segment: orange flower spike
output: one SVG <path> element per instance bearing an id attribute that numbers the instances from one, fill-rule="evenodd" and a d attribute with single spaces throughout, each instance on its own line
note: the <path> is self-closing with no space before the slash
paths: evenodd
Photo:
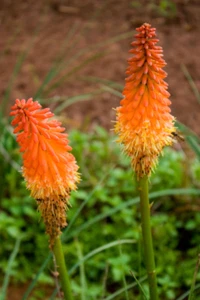
<path id="1" fill-rule="evenodd" d="M 166 64 L 162 57 L 162 48 L 156 45 L 158 41 L 156 38 L 155 28 L 151 28 L 151 25 L 144 23 L 141 27 L 137 28 L 136 40 L 131 44 L 134 48 L 129 51 L 134 55 L 128 61 L 129 66 L 126 72 L 128 75 L 123 93 L 124 98 L 120 103 L 121 106 L 117 108 L 117 119 L 115 129 L 119 136 L 119 142 L 124 144 L 126 153 L 131 157 L 133 167 L 139 179 L 145 175 L 150 175 L 151 171 L 156 165 L 158 156 L 160 155 L 164 146 L 171 145 L 173 141 L 173 134 L 176 130 L 174 126 L 174 118 L 170 113 L 170 107 L 171 101 L 168 99 L 170 95 L 167 90 L 167 84 L 163 79 L 168 75 L 162 69 Z"/>
<path id="2" fill-rule="evenodd" d="M 10 115 L 15 117 L 11 124 L 15 127 L 14 131 L 17 135 L 17 141 L 20 146 L 20 152 L 23 152 L 23 175 L 26 181 L 27 188 L 31 190 L 31 195 L 37 200 L 39 209 L 44 219 L 46 227 L 46 231 L 50 236 L 50 246 L 52 246 L 56 237 L 61 233 L 61 229 L 67 225 L 66 220 L 66 212 L 70 191 L 76 189 L 76 184 L 79 180 L 78 167 L 74 157 L 70 152 L 72 148 L 68 145 L 67 134 L 63 133 L 65 129 L 60 126 L 60 122 L 50 119 L 54 114 L 50 112 L 49 108 L 42 109 L 41 105 L 36 101 L 34 102 L 31 98 L 26 101 L 17 99 L 15 104 L 12 108 Z"/>

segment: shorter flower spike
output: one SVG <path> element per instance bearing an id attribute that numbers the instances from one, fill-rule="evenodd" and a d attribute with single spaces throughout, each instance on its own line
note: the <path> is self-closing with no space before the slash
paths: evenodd
<path id="1" fill-rule="evenodd" d="M 72 148 L 68 145 L 67 134 L 62 132 L 66 129 L 61 127 L 61 123 L 54 119 L 49 119 L 55 115 L 50 112 L 49 108 L 42 109 L 41 105 L 36 101 L 31 98 L 26 101 L 17 99 L 14 106 L 12 106 L 10 115 L 15 117 L 12 122 L 12 125 L 15 126 L 14 133 L 17 134 L 17 141 L 20 147 L 20 152 L 23 152 L 23 175 L 26 181 L 27 187 L 31 192 L 31 196 L 37 200 L 39 210 L 40 210 L 46 226 L 46 231 L 50 238 L 50 246 L 52 247 L 57 236 L 61 233 L 61 229 L 67 225 L 66 220 L 66 211 L 69 199 L 70 191 L 76 189 L 76 184 L 79 180 L 78 168 L 74 156 L 69 152 Z"/>
<path id="2" fill-rule="evenodd" d="M 137 28 L 138 33 L 135 40 L 132 44 L 134 48 L 129 51 L 133 56 L 128 60 L 129 66 L 127 70 L 127 75 L 125 87 L 123 92 L 124 98 L 120 103 L 121 106 L 117 108 L 117 119 L 115 129 L 119 136 L 119 142 L 123 143 L 125 147 L 125 151 L 131 158 L 133 168 L 139 178 L 150 174 L 157 162 L 158 157 L 161 153 L 164 146 L 173 144 L 173 134 L 176 130 L 174 126 L 174 118 L 170 113 L 169 105 L 172 103 L 168 99 L 170 95 L 167 90 L 167 84 L 163 79 L 167 76 L 166 72 L 162 69 L 166 64 L 162 57 L 163 50 L 160 46 L 156 46 L 157 42 L 155 29 L 145 22 L 141 27 Z"/>

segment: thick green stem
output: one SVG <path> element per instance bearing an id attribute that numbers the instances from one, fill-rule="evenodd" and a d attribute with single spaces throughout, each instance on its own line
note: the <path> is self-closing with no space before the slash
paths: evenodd
<path id="1" fill-rule="evenodd" d="M 57 270 L 59 274 L 59 277 L 61 282 L 62 290 L 64 294 L 64 299 L 67 300 L 73 300 L 73 296 L 72 295 L 70 282 L 66 266 L 64 256 L 61 242 L 60 237 L 57 237 L 55 241 L 55 243 L 53 247 L 53 252 L 56 260 Z"/>
<path id="2" fill-rule="evenodd" d="M 142 230 L 142 231 L 144 247 L 144 251 L 146 267 L 147 271 L 149 286 L 150 296 L 150 300 L 158 300 L 157 287 L 157 283 L 155 265 L 154 254 L 152 238 L 151 230 L 150 217 L 150 207 L 148 193 L 148 178 L 149 177 L 145 176 L 139 179 L 139 183 L 140 203 L 141 214 Z"/>

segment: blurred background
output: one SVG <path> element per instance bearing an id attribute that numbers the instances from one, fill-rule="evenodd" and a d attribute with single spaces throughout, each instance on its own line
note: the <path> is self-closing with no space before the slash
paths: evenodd
<path id="1" fill-rule="evenodd" d="M 110 120 L 115 118 L 112 109 L 119 104 L 119 98 L 112 92 L 108 90 L 109 81 L 114 81 L 118 90 L 122 89 L 124 81 L 129 49 L 135 33 L 135 28 L 146 22 L 157 28 L 157 34 L 164 51 L 164 57 L 167 63 L 166 70 L 168 74 L 169 91 L 171 95 L 173 115 L 199 133 L 198 120 L 200 116 L 199 104 L 200 98 L 195 88 L 200 89 L 200 70 L 199 65 L 200 42 L 199 38 L 200 28 L 199 22 L 200 8 L 198 0 L 180 0 L 172 1 L 168 0 L 150 1 L 64 1 L 8 1 L 1 1 L 0 8 L 1 31 L 0 50 L 0 87 L 1 101 L 5 100 L 12 103 L 15 98 L 23 98 L 34 97 L 49 103 L 55 103 L 66 102 L 63 106 L 70 105 L 65 113 L 74 122 L 73 126 L 82 126 L 86 119 L 90 120 L 90 124 L 100 124 L 107 128 L 112 127 Z M 76 103 L 71 105 L 72 100 Z"/>
<path id="2" fill-rule="evenodd" d="M 157 172 L 153 174 L 150 187 L 153 199 L 157 198 L 153 215 L 154 234 L 159 276 L 160 296 L 164 299 L 187 299 L 182 296 L 189 291 L 200 245 L 199 231 L 200 221 L 199 212 L 200 148 L 199 143 L 200 91 L 200 6 L 199 0 L 134 0 L 116 1 L 108 0 L 60 1 L 24 1 L 0 0 L 0 11 L 1 36 L 0 43 L 0 140 L 1 187 L 0 192 L 0 272 L 1 300 L 38 299 L 57 299 L 52 271 L 54 270 L 48 251 L 48 241 L 34 201 L 30 198 L 20 174 L 21 158 L 10 124 L 9 111 L 16 98 L 22 99 L 32 97 L 51 109 L 63 123 L 69 133 L 72 147 L 82 175 L 82 181 L 77 192 L 72 194 L 71 200 L 72 208 L 68 211 L 69 229 L 63 236 L 72 282 L 75 299 L 87 300 L 92 299 L 139 299 L 139 288 L 132 289 L 134 281 L 129 269 L 134 270 L 136 277 L 143 282 L 144 291 L 147 291 L 144 267 L 141 260 L 140 229 L 140 220 L 138 214 L 136 186 L 132 182 L 133 176 L 128 159 L 123 156 L 111 131 L 115 117 L 114 108 L 118 106 L 123 88 L 130 44 L 134 40 L 135 28 L 146 22 L 157 28 L 157 35 L 163 48 L 170 94 L 172 103 L 172 112 L 178 121 L 177 125 L 185 137 L 185 142 L 177 142 L 175 149 L 167 149 L 160 162 Z M 99 223 L 103 229 L 99 237 Z"/>

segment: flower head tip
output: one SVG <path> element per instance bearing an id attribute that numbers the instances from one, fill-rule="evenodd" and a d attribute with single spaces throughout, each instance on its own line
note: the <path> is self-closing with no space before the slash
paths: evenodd
<path id="1" fill-rule="evenodd" d="M 36 101 L 31 98 L 26 101 L 17 99 L 14 106 L 12 106 L 10 115 L 15 117 L 12 122 L 12 125 L 15 126 L 14 133 L 17 134 L 17 141 L 20 147 L 20 152 L 23 152 L 23 175 L 26 181 L 27 187 L 31 191 L 31 195 L 37 200 L 39 209 L 44 219 L 46 227 L 46 231 L 50 236 L 50 245 L 52 246 L 56 237 L 60 234 L 62 228 L 66 226 L 66 212 L 70 191 L 76 189 L 76 184 L 79 180 L 78 167 L 74 157 L 70 152 L 72 148 L 68 145 L 67 134 L 62 132 L 66 129 L 61 127 L 61 123 L 56 120 L 51 118 L 53 115 L 48 108 L 42 109 L 41 105 Z"/>
<path id="2" fill-rule="evenodd" d="M 167 90 L 167 84 L 163 79 L 167 76 L 166 72 L 162 69 L 166 64 L 162 56 L 163 51 L 161 47 L 156 45 L 158 41 L 156 38 L 155 28 L 152 28 L 150 24 L 144 23 L 141 27 L 137 28 L 138 34 L 135 35 L 136 40 L 131 45 L 134 47 L 129 52 L 134 55 L 128 61 L 129 65 L 126 72 L 127 75 L 125 87 L 123 91 L 124 98 L 121 100 L 120 105 L 117 109 L 117 119 L 115 129 L 119 136 L 119 141 L 124 144 L 126 153 L 131 157 L 132 165 L 136 173 L 138 178 L 142 177 L 151 173 L 152 168 L 156 165 L 158 157 L 162 151 L 163 147 L 167 145 L 171 145 L 173 141 L 173 134 L 176 130 L 174 126 L 174 118 L 170 113 L 169 105 L 172 103 L 168 99 L 170 95 Z"/>

